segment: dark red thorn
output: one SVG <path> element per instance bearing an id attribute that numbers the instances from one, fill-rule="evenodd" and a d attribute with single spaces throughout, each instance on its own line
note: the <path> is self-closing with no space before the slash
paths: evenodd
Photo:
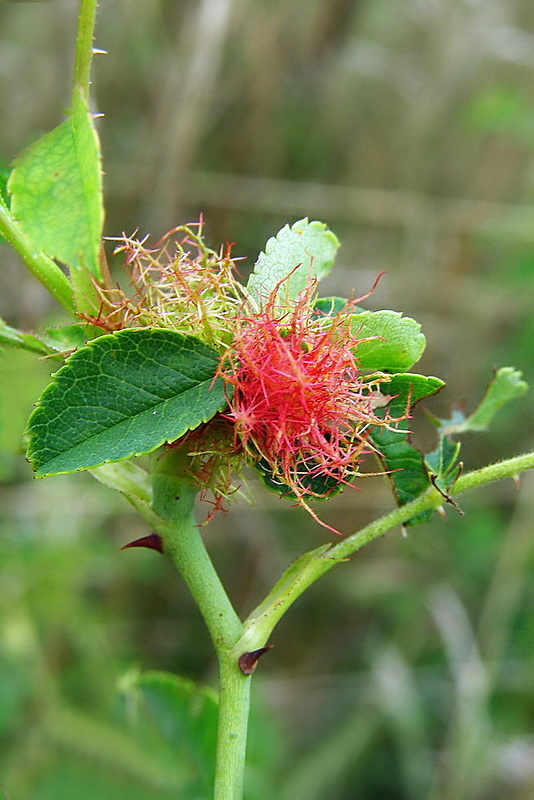
<path id="1" fill-rule="evenodd" d="M 253 651 L 243 653 L 238 660 L 238 665 L 241 672 L 245 675 L 250 675 L 254 670 L 260 657 L 265 653 L 274 647 L 274 645 L 268 645 Z"/>
<path id="2" fill-rule="evenodd" d="M 149 535 L 142 537 L 124 545 L 119 549 L 123 550 L 135 547 L 143 547 L 155 550 L 160 553 L 163 553 L 163 542 L 161 537 L 155 533 L 150 533 Z"/>

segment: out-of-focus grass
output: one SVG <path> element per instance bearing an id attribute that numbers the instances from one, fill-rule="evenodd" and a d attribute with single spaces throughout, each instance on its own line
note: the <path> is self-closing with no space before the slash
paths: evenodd
<path id="1" fill-rule="evenodd" d="M 420 370 L 446 378 L 448 386 L 429 406 L 445 416 L 452 401 L 474 406 L 495 365 L 515 365 L 534 384 L 533 68 L 534 6 L 526 0 L 487 3 L 362 0 L 198 3 L 106 0 L 101 6 L 97 44 L 110 52 L 95 59 L 94 88 L 105 161 L 108 235 L 152 231 L 154 236 L 203 212 L 210 245 L 234 239 L 244 275 L 267 237 L 285 223 L 306 215 L 326 220 L 343 242 L 337 271 L 325 282 L 324 293 L 363 293 L 379 271 L 388 271 L 369 303 L 410 313 L 422 322 L 429 343 Z M 462 501 L 466 515 L 412 530 L 407 540 L 394 533 L 324 577 L 283 619 L 257 675 L 258 711 L 252 728 L 249 800 L 388 798 L 399 800 L 527 800 L 534 793 L 532 572 L 532 482 L 526 477 L 518 494 L 512 484 L 493 487 Z M 0 724 L 2 781 L 11 800 L 90 796 L 167 797 L 161 789 L 132 776 L 108 774 L 107 787 L 89 782 L 103 764 L 88 742 L 81 720 L 118 720 L 116 682 L 133 665 L 167 669 L 211 683 L 215 668 L 200 618 L 171 567 L 154 553 L 118 552 L 118 546 L 146 532 L 125 504 L 83 475 L 33 482 L 18 450 L 26 416 L 46 380 L 48 364 L 6 351 L 2 356 L 2 550 Z M 6 160 L 59 120 L 68 98 L 76 4 L 3 3 L 0 7 L 0 159 Z M 245 614 L 298 552 L 323 543 L 325 534 L 303 514 L 260 490 L 258 505 L 221 516 L 206 528 L 205 537 L 237 605 Z M 532 448 L 532 393 L 499 416 L 490 434 L 469 437 L 463 446 L 466 468 Z M 50 305 L 3 246 L 1 315 L 28 330 L 50 316 Z M 384 479 L 368 479 L 330 505 L 335 526 L 350 532 L 392 506 Z M 65 706 L 71 713 L 71 739 L 51 724 Z"/>

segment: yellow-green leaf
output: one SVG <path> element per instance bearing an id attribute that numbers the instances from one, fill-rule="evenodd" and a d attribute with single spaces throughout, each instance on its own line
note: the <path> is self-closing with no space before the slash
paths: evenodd
<path id="1" fill-rule="evenodd" d="M 10 209 L 36 250 L 60 261 L 72 269 L 87 269 L 95 278 L 100 279 L 99 253 L 103 223 L 102 180 L 99 145 L 92 118 L 81 92 L 74 93 L 73 107 L 67 119 L 24 151 L 16 160 L 8 182 L 8 190 L 11 197 Z"/>

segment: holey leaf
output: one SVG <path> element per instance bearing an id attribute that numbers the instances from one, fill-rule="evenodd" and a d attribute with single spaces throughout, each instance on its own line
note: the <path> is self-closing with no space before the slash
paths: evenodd
<path id="1" fill-rule="evenodd" d="M 214 379 L 218 364 L 218 352 L 194 337 L 163 329 L 130 329 L 97 338 L 73 354 L 53 377 L 53 381 L 44 392 L 30 418 L 28 429 L 29 439 L 28 456 L 38 478 L 94 467 L 152 451 L 165 442 L 171 442 L 210 418 L 226 405 L 225 383 L 219 378 Z"/>
<path id="2" fill-rule="evenodd" d="M 8 181 L 8 191 L 11 196 L 11 212 L 36 249 L 74 269 L 86 268 L 95 278 L 100 279 L 99 252 L 103 220 L 102 182 L 99 145 L 90 113 L 81 92 L 77 90 L 74 94 L 73 108 L 66 120 L 27 149 L 18 157 Z"/>
<path id="3" fill-rule="evenodd" d="M 305 218 L 294 223 L 291 227 L 287 225 L 282 228 L 275 237 L 271 237 L 267 242 L 264 251 L 260 253 L 248 282 L 247 288 L 252 298 L 260 307 L 266 303 L 277 286 L 282 281 L 275 300 L 282 305 L 295 298 L 307 285 L 310 278 L 320 279 L 327 275 L 333 265 L 339 242 L 337 238 L 324 223 Z"/>

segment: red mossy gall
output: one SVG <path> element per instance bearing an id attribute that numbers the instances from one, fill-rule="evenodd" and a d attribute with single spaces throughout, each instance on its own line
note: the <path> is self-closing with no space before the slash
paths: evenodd
<path id="1" fill-rule="evenodd" d="M 314 285 L 310 285 L 288 308 L 276 304 L 274 294 L 263 310 L 238 318 L 236 336 L 222 363 L 221 372 L 233 389 L 229 402 L 228 417 L 234 422 L 236 435 L 247 453 L 263 467 L 267 464 L 273 480 L 280 483 L 308 509 L 306 498 L 327 496 L 334 486 L 349 483 L 358 473 L 358 467 L 362 454 L 373 449 L 367 440 L 370 427 L 389 424 L 375 415 L 374 410 L 382 399 L 378 387 L 384 376 L 364 376 L 359 367 L 357 353 L 360 340 L 351 323 L 353 308 L 350 303 L 341 311 L 331 316 L 317 313 L 312 304 Z M 324 492 L 316 486 L 329 486 Z M 322 478 L 318 485 L 314 478 Z"/>

